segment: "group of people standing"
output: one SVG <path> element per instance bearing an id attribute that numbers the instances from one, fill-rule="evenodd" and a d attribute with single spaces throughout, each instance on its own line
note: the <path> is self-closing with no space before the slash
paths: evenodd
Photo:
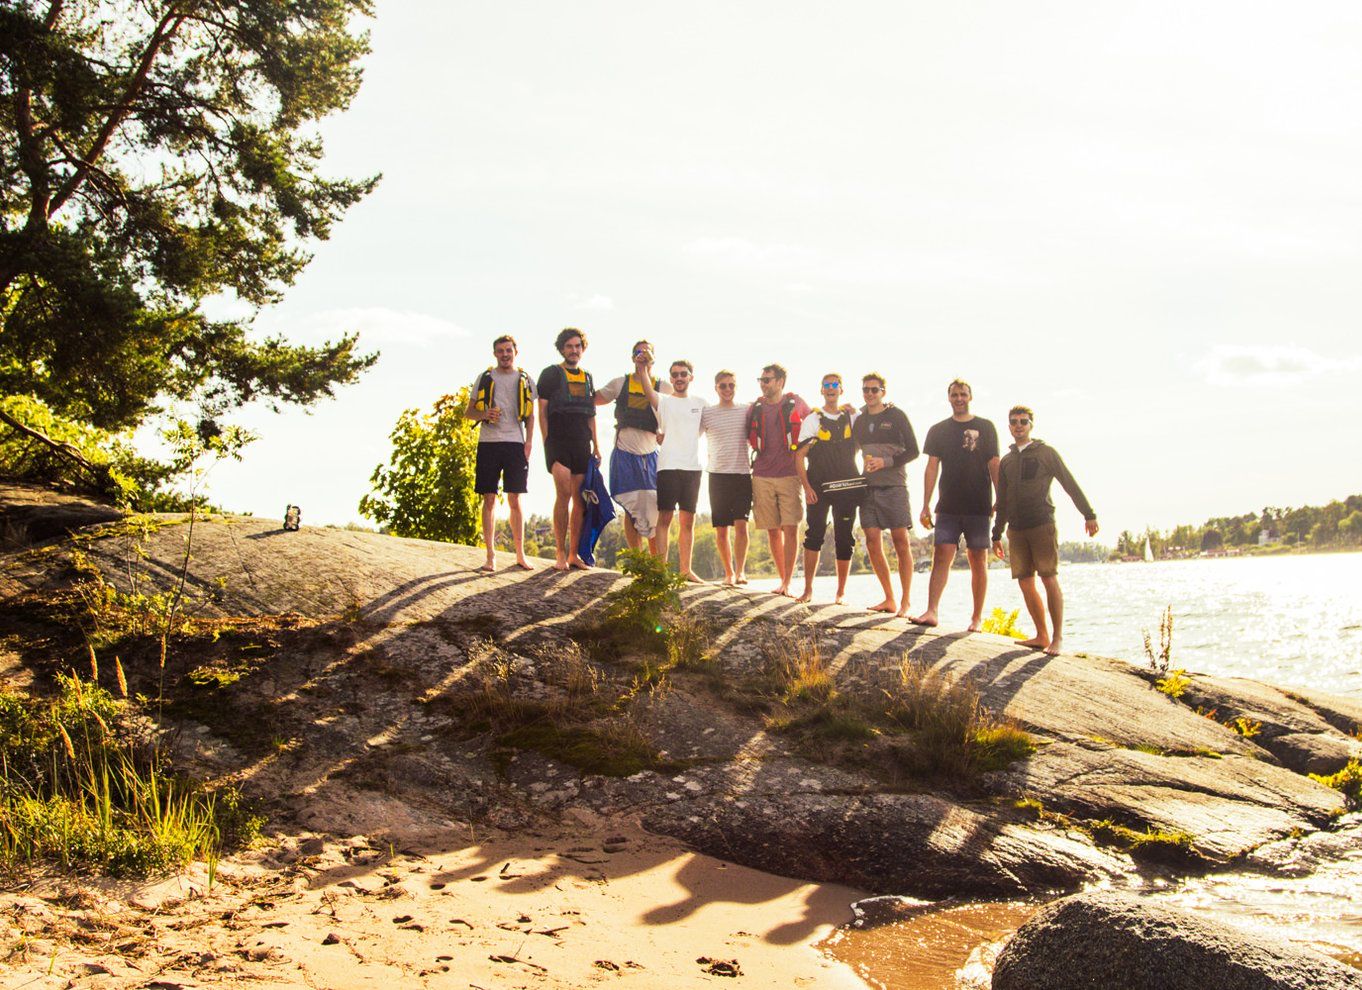
<path id="1" fill-rule="evenodd" d="M 970 566 L 973 610 L 969 631 L 982 630 L 988 550 L 1009 561 L 1037 634 L 1022 644 L 1058 654 L 1062 646 L 1063 598 L 1057 577 L 1058 543 L 1049 486 L 1057 479 L 1082 514 L 1089 537 L 1098 531 L 1095 513 L 1055 449 L 1030 436 L 1035 414 L 1023 405 L 1009 410 L 1010 451 L 1000 459 L 997 431 L 991 422 L 971 414 L 972 389 L 959 378 L 946 389 L 952 415 L 930 427 L 921 451 L 907 414 L 887 400 L 887 378 L 876 371 L 861 376 L 862 405 L 848 401 L 840 373 L 822 375 L 818 409 L 786 389 L 787 370 L 776 362 L 762 368 L 759 400 L 736 403 L 737 375 L 726 368 L 714 374 L 715 403 L 693 393 L 695 369 L 689 360 L 672 361 L 665 381 L 653 375 L 654 347 L 644 339 L 631 347 L 632 370 L 598 387 L 581 362 L 588 343 L 584 332 L 568 327 L 554 341 L 563 360 L 542 370 L 536 381 L 517 366 L 515 339 L 503 335 L 493 342 L 494 365 L 473 381 L 466 417 L 481 423 L 474 485 L 481 498 L 487 572 L 496 570 L 493 511 L 500 486 L 506 493 L 517 567 L 526 569 L 520 496 L 526 491 L 536 423 L 555 490 L 553 517 L 557 570 L 591 567 L 579 552 L 586 513 L 585 478 L 601 460 L 596 407 L 613 405 L 615 432 L 608 474 L 610 495 L 623 511 L 626 543 L 666 559 L 672 519 L 677 517 L 680 572 L 690 582 L 703 582 L 692 570 L 693 529 L 702 477 L 707 471 L 709 504 L 726 586 L 747 584 L 748 521 L 767 534 L 779 581 L 775 593 L 792 596 L 800 522 L 805 524 L 802 602 L 809 602 L 830 517 L 836 557 L 837 603 L 842 604 L 855 543 L 854 526 L 859 514 L 869 559 L 885 597 L 869 610 L 894 614 L 921 626 L 937 626 L 939 604 L 962 537 Z M 906 466 L 926 452 L 921 524 L 935 534 L 927 610 L 910 617 L 911 519 Z M 886 530 L 896 552 L 900 591 L 896 597 L 883 539 Z M 707 464 L 700 463 L 700 436 L 707 439 Z M 935 518 L 929 504 L 939 484 Z"/>

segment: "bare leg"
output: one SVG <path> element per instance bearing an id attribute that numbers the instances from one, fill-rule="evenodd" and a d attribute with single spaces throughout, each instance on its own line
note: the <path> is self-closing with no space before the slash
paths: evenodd
<path id="1" fill-rule="evenodd" d="M 1063 596 L 1057 575 L 1052 575 L 1047 577 L 1042 577 L 1041 581 L 1044 587 L 1053 631 L 1049 644 L 1045 648 L 1045 652 L 1050 655 L 1056 655 L 1062 652 Z"/>
<path id="2" fill-rule="evenodd" d="M 748 521 L 744 519 L 734 521 L 734 558 L 735 584 L 740 585 L 746 584 L 745 564 L 749 546 L 749 538 Z"/>
<path id="3" fill-rule="evenodd" d="M 820 552 L 816 550 L 810 550 L 806 548 L 804 552 L 803 566 L 804 572 L 804 587 L 803 592 L 797 600 L 803 604 L 811 601 L 814 578 L 818 567 Z"/>
<path id="4" fill-rule="evenodd" d="M 897 608 L 890 579 L 889 568 L 881 537 L 881 529 L 864 529 L 867 545 L 867 550 L 872 569 L 880 583 L 885 597 L 880 603 L 868 607 L 868 610 L 893 613 Z"/>
<path id="5" fill-rule="evenodd" d="M 1047 630 L 1046 613 L 1034 575 L 1017 579 L 1028 612 L 1037 630 L 1037 635 L 1031 639 L 1022 641 L 1019 645 L 1033 647 L 1043 650 L 1050 646 L 1050 638 Z"/>
<path id="6" fill-rule="evenodd" d="M 487 554 L 486 561 L 479 570 L 492 572 L 496 569 L 495 546 L 494 511 L 496 499 L 496 493 L 485 493 L 482 497 L 481 515 L 483 539 Z"/>
<path id="7" fill-rule="evenodd" d="M 773 564 L 777 567 L 778 576 L 780 576 L 783 569 L 783 562 L 785 554 L 784 543 L 784 534 L 782 529 L 778 527 L 767 530 L 769 549 Z M 788 581 L 775 589 L 774 594 L 784 595 L 788 594 Z"/>
<path id="8" fill-rule="evenodd" d="M 919 616 L 910 618 L 911 623 L 932 627 L 937 626 L 939 621 L 939 604 L 949 577 L 949 573 L 957 552 L 957 546 L 950 544 L 935 544 L 933 552 L 933 561 L 929 581 L 929 594 L 928 609 Z"/>
<path id="9" fill-rule="evenodd" d="M 971 571 L 971 587 L 973 603 L 972 620 L 968 628 L 969 632 L 982 632 L 982 615 L 985 603 L 988 582 L 987 565 L 988 549 L 967 549 L 967 556 Z"/>
<path id="10" fill-rule="evenodd" d="M 666 561 L 669 553 L 670 541 L 670 528 L 674 513 L 674 510 L 659 511 L 651 549 L 655 557 Z"/>
<path id="11" fill-rule="evenodd" d="M 524 569 L 529 570 L 533 568 L 524 554 L 524 537 L 523 516 L 519 493 L 507 493 L 507 497 L 509 512 L 509 523 L 512 534 L 514 548 L 517 560 L 517 565 Z"/>
<path id="12" fill-rule="evenodd" d="M 715 527 L 716 549 L 725 574 L 722 584 L 730 586 L 735 584 L 735 573 L 732 558 L 732 554 L 729 544 L 729 527 Z"/>
<path id="13" fill-rule="evenodd" d="M 836 561 L 837 589 L 835 603 L 839 605 L 845 604 L 845 590 L 849 574 L 851 562 L 850 559 L 844 560 L 839 559 Z"/>
<path id="14" fill-rule="evenodd" d="M 679 557 L 679 571 L 690 583 L 708 583 L 693 572 L 692 567 L 695 513 L 684 510 L 679 510 L 679 530 L 678 535 Z"/>
<path id="15" fill-rule="evenodd" d="M 583 569 L 591 569 L 591 565 L 582 560 L 577 552 L 585 519 L 585 502 L 581 493 L 581 486 L 585 475 L 571 475 L 572 493 L 570 523 L 570 544 L 569 567 Z"/>
<path id="16" fill-rule="evenodd" d="M 631 549 L 639 549 L 642 544 L 642 538 L 637 529 L 632 518 L 626 510 L 623 515 L 625 539 L 627 546 Z"/>
<path id="17" fill-rule="evenodd" d="M 898 609 L 896 613 L 897 617 L 906 617 L 908 613 L 910 604 L 910 590 L 913 573 L 913 566 L 910 536 L 907 528 L 891 530 L 891 535 L 897 557 L 902 593 Z"/>
<path id="18" fill-rule="evenodd" d="M 550 469 L 555 486 L 555 501 L 553 509 L 553 526 L 556 548 L 555 570 L 563 571 L 567 569 L 569 560 L 568 541 L 570 533 L 570 510 L 573 500 L 573 477 L 579 477 L 571 475 L 569 468 L 560 462 L 555 462 Z"/>
<path id="19" fill-rule="evenodd" d="M 784 552 L 783 558 L 777 561 L 777 565 L 780 569 L 782 581 L 780 593 L 790 595 L 789 586 L 792 581 L 799 554 L 798 535 L 798 524 L 782 527 Z"/>

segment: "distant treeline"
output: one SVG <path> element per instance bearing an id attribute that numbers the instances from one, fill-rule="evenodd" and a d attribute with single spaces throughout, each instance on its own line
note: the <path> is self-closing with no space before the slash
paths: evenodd
<path id="1" fill-rule="evenodd" d="M 1257 512 L 1251 512 L 1238 516 L 1211 518 L 1199 526 L 1183 524 L 1166 531 L 1149 528 L 1143 532 L 1123 531 L 1113 552 L 1115 556 L 1141 556 L 1147 539 L 1156 557 L 1193 555 L 1254 547 L 1331 550 L 1362 547 L 1362 495 L 1351 495 L 1342 500 L 1334 500 L 1323 506 L 1305 506 L 1297 508 L 1268 506 Z"/>

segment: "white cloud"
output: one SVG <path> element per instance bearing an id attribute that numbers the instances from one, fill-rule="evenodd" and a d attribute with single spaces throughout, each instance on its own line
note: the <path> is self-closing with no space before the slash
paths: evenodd
<path id="1" fill-rule="evenodd" d="M 1253 346 L 1231 345 L 1216 345 L 1197 364 L 1198 370 L 1209 384 L 1221 386 L 1286 386 L 1296 384 L 1306 378 L 1336 372 L 1353 370 L 1362 365 L 1362 359 L 1356 356 L 1340 359 L 1319 354 L 1307 348 L 1277 345 Z"/>
<path id="2" fill-rule="evenodd" d="M 585 297 L 573 292 L 568 297 L 568 306 L 575 310 L 608 311 L 613 310 L 614 306 L 612 297 L 600 293 Z"/>
<path id="3" fill-rule="evenodd" d="M 394 310 L 382 307 L 329 310 L 275 323 L 264 315 L 255 322 L 257 327 L 268 332 L 282 331 L 288 339 L 300 342 L 334 340 L 347 333 L 359 332 L 361 348 L 394 343 L 427 343 L 438 339 L 470 337 L 470 331 L 443 318 L 423 313 Z"/>

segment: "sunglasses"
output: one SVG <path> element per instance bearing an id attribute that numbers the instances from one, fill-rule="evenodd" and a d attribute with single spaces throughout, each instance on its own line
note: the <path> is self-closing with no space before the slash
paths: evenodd
<path id="1" fill-rule="evenodd" d="M 762 376 L 757 379 L 759 383 L 763 385 L 770 383 L 775 380 L 772 376 Z"/>
<path id="2" fill-rule="evenodd" d="M 689 378 L 692 374 L 688 371 L 683 370 L 670 373 L 670 378 Z"/>
<path id="3" fill-rule="evenodd" d="M 1028 418 L 1009 418 L 1009 425 L 1029 425 L 1032 421 Z"/>
<path id="4" fill-rule="evenodd" d="M 716 385 L 716 388 L 723 389 L 732 389 L 736 388 L 736 383 L 732 382 L 721 382 Z"/>
<path id="5" fill-rule="evenodd" d="M 863 386 L 862 391 L 867 394 L 876 394 L 884 390 L 878 386 Z"/>
<path id="6" fill-rule="evenodd" d="M 823 389 L 835 389 L 840 390 L 842 387 L 842 383 L 835 381 L 825 381 L 821 384 Z"/>

